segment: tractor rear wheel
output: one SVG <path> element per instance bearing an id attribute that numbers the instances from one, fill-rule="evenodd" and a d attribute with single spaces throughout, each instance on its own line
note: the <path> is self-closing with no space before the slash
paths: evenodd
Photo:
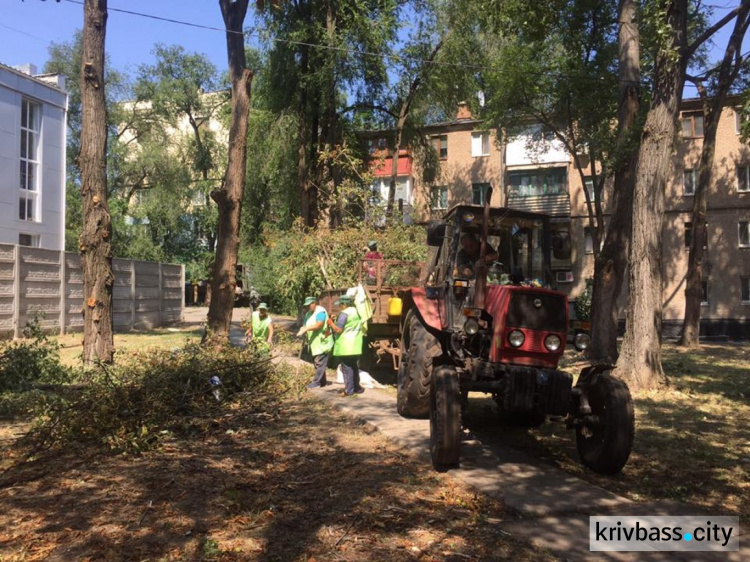
<path id="1" fill-rule="evenodd" d="M 634 409 L 632 397 L 626 384 L 613 376 L 609 371 L 599 375 L 595 382 L 588 390 L 588 397 L 593 416 L 597 418 L 597 423 L 579 425 L 576 430 L 577 447 L 582 464 L 598 473 L 609 475 L 619 473 L 627 462 L 632 449 L 634 434 Z"/>
<path id="2" fill-rule="evenodd" d="M 406 320 L 405 329 L 408 333 L 408 339 L 401 337 L 401 361 L 397 379 L 397 412 L 404 417 L 421 418 L 428 417 L 430 409 L 430 383 L 432 375 L 434 359 L 442 354 L 442 348 L 437 338 L 428 331 L 414 312 L 410 312 Z"/>
<path id="3" fill-rule="evenodd" d="M 459 465 L 461 442 L 461 398 L 458 375 L 455 368 L 447 365 L 439 366 L 434 372 L 431 380 L 430 397 L 430 451 L 433 465 L 436 470 L 442 472 Z"/>

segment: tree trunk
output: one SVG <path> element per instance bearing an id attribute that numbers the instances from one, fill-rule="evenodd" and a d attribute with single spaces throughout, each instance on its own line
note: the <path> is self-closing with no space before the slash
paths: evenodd
<path id="1" fill-rule="evenodd" d="M 634 390 L 653 388 L 666 381 L 661 362 L 661 342 L 663 291 L 661 245 L 663 230 L 664 200 L 665 185 L 670 169 L 685 73 L 686 54 L 687 0 L 673 0 L 666 4 L 666 21 L 671 33 L 668 45 L 660 49 L 655 61 L 653 96 L 642 134 L 633 198 L 632 237 L 629 252 L 629 300 L 626 331 L 620 356 L 617 363 L 618 373 Z"/>
<path id="2" fill-rule="evenodd" d="M 622 165 L 615 171 L 611 219 L 607 229 L 603 247 L 596 258 L 592 301 L 591 346 L 589 357 L 594 363 L 615 363 L 618 357 L 617 338 L 619 314 L 618 301 L 626 271 L 633 205 L 633 192 L 638 153 L 632 142 L 634 129 L 640 106 L 640 40 L 637 19 L 637 6 L 635 0 L 621 0 L 619 5 L 620 25 L 618 38 L 619 46 L 619 78 L 620 84 L 618 126 L 618 151 L 623 154 Z"/>
<path id="3" fill-rule="evenodd" d="M 685 299 L 685 310 L 680 345 L 688 347 L 698 347 L 699 343 L 702 294 L 703 254 L 703 249 L 706 242 L 706 225 L 707 196 L 712 176 L 712 167 L 715 150 L 715 144 L 719 115 L 721 111 L 721 106 L 717 107 L 718 113 L 707 107 L 715 104 L 709 104 L 704 99 L 704 136 L 698 175 L 698 181 L 694 194 L 692 212 L 692 238 L 689 250 L 688 269 L 686 277 Z"/>
<path id="4" fill-rule="evenodd" d="M 395 202 L 395 195 L 398 172 L 398 162 L 400 149 L 403 138 L 403 133 L 406 122 L 410 114 L 410 110 L 422 82 L 432 69 L 434 61 L 441 49 L 448 35 L 446 35 L 437 42 L 430 55 L 416 76 L 409 85 L 409 90 L 400 107 L 396 128 L 396 136 L 394 140 L 391 175 L 386 210 L 386 218 L 389 223 L 392 220 Z"/>
<path id="5" fill-rule="evenodd" d="M 734 28 L 727 45 L 716 82 L 717 89 L 710 101 L 701 80 L 698 89 L 703 102 L 704 116 L 704 134 L 698 180 L 693 198 L 692 217 L 692 238 L 689 251 L 688 268 L 686 279 L 684 320 L 680 344 L 686 347 L 695 347 L 699 345 L 703 276 L 703 259 L 707 233 L 705 228 L 707 207 L 707 197 L 713 181 L 713 165 L 718 124 L 728 93 L 734 83 L 742 66 L 744 57 L 738 57 L 748 25 L 748 10 L 750 6 L 750 0 L 743 0 Z"/>
<path id="6" fill-rule="evenodd" d="M 218 205 L 218 222 L 216 252 L 213 275 L 211 280 L 212 288 L 208 319 L 207 339 L 217 343 L 226 341 L 229 334 L 235 295 L 236 280 L 235 274 L 239 245 L 241 206 L 246 177 L 247 134 L 250 103 L 250 92 L 253 74 L 246 67 L 243 30 L 243 24 L 249 0 L 219 0 L 226 30 L 228 58 L 231 83 L 231 121 L 229 135 L 229 151 L 227 168 L 221 188 L 211 191 L 211 196 Z"/>
<path id="7" fill-rule="evenodd" d="M 308 113 L 307 109 L 308 99 L 307 85 L 300 84 L 298 115 L 299 122 L 298 135 L 298 151 L 297 174 L 298 188 L 300 196 L 300 213 L 305 225 L 311 228 L 315 226 L 315 197 L 310 193 L 309 174 L 309 165 L 307 157 L 308 147 Z M 309 52 L 307 47 L 303 45 L 300 52 L 300 76 L 305 77 L 308 71 Z"/>
<path id="8" fill-rule="evenodd" d="M 84 0 L 83 55 L 81 73 L 81 96 L 82 114 L 81 145 L 78 159 L 82 186 L 83 226 L 79 241 L 84 281 L 84 341 L 83 360 L 87 366 L 99 361 L 112 364 L 114 355 L 112 298 L 114 279 L 112 264 L 112 226 L 107 200 L 106 154 L 107 146 L 107 122 L 104 87 L 104 54 L 107 14 L 107 0 Z"/>
<path id="9" fill-rule="evenodd" d="M 386 211 L 386 220 L 391 223 L 394 213 L 395 197 L 398 173 L 398 166 L 399 156 L 403 135 L 403 130 L 408 114 L 408 109 L 407 104 L 405 101 L 401 109 L 397 123 L 395 134 L 394 145 L 392 155 L 392 163 Z"/>
<path id="10" fill-rule="evenodd" d="M 329 70 L 328 79 L 327 97 L 326 101 L 328 130 L 327 139 L 329 150 L 334 151 L 337 145 L 338 121 L 337 104 L 337 58 L 335 48 L 335 43 L 337 24 L 336 1 L 328 0 L 326 10 L 326 24 L 327 42 L 329 49 L 327 54 Z M 343 218 L 343 202 L 340 197 L 339 188 L 341 181 L 339 166 L 335 159 L 329 159 L 328 166 L 328 178 L 332 191 L 330 195 L 331 205 L 329 209 L 329 227 L 334 228 L 341 226 Z"/>

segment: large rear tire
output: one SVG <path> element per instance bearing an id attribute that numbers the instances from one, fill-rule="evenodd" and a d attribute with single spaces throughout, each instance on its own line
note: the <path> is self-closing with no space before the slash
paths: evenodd
<path id="1" fill-rule="evenodd" d="M 406 328 L 408 332 L 408 339 L 402 337 L 401 344 L 401 362 L 397 378 L 397 412 L 404 417 L 421 418 L 427 418 L 430 411 L 430 384 L 433 368 L 433 360 L 442 354 L 442 347 L 436 337 L 430 334 L 414 312 L 410 312 L 406 320 Z"/>
<path id="2" fill-rule="evenodd" d="M 430 452 L 434 468 L 441 472 L 459 466 L 461 441 L 461 398 L 458 375 L 455 368 L 451 366 L 444 365 L 439 367 L 434 371 L 431 382 L 430 397 Z"/>
<path id="3" fill-rule="evenodd" d="M 632 397 L 626 384 L 609 373 L 601 373 L 587 393 L 593 416 L 598 417 L 598 423 L 588 427 L 578 426 L 576 430 L 577 447 L 582 464 L 597 473 L 610 475 L 619 473 L 626 464 L 631 452 L 634 438 L 634 409 Z M 591 430 L 591 435 L 586 437 L 587 430 Z"/>

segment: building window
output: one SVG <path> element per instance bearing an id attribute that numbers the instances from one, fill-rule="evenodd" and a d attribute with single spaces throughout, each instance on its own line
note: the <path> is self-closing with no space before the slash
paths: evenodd
<path id="1" fill-rule="evenodd" d="M 702 288 L 701 305 L 705 306 L 709 304 L 709 302 L 708 281 L 704 279 L 703 281 L 702 279 Z"/>
<path id="2" fill-rule="evenodd" d="M 747 122 L 750 118 L 750 115 L 745 114 L 742 110 L 742 108 L 734 108 L 735 120 L 735 128 L 736 134 L 742 134 L 742 126 L 743 122 Z"/>
<path id="3" fill-rule="evenodd" d="M 195 207 L 201 207 L 206 205 L 208 200 L 207 198 L 207 194 L 201 191 L 196 191 L 193 195 L 191 200 L 191 204 Z"/>
<path id="4" fill-rule="evenodd" d="M 22 246 L 35 247 L 40 247 L 40 239 L 39 235 L 19 233 L 19 239 L 18 244 Z"/>
<path id="5" fill-rule="evenodd" d="M 681 116 L 683 137 L 690 138 L 704 137 L 703 124 L 703 111 L 695 111 L 693 112 L 684 112 Z"/>
<path id="6" fill-rule="evenodd" d="M 690 248 L 692 242 L 693 230 L 693 226 L 692 222 L 684 222 L 684 243 L 686 248 Z M 707 249 L 707 243 L 708 239 L 707 232 L 707 223 L 704 223 L 703 241 L 704 239 L 703 248 L 704 250 Z"/>
<path id="7" fill-rule="evenodd" d="M 37 191 L 38 148 L 39 134 L 39 105 L 24 99 L 22 101 L 21 124 L 21 133 L 20 137 L 21 141 L 20 153 L 21 157 L 21 165 L 20 188 L 29 191 Z"/>
<path id="8" fill-rule="evenodd" d="M 741 298 L 742 302 L 750 304 L 750 276 L 744 276 L 740 278 L 741 290 Z"/>
<path id="9" fill-rule="evenodd" d="M 430 190 L 430 204 L 432 210 L 440 210 L 447 209 L 448 205 L 448 190 L 447 186 L 432 186 Z"/>
<path id="10" fill-rule="evenodd" d="M 551 233 L 551 245 L 554 259 L 559 260 L 570 260 L 571 254 L 571 239 L 569 230 L 567 228 L 563 229 L 553 229 Z"/>
<path id="11" fill-rule="evenodd" d="M 589 198 L 592 202 L 595 201 L 595 194 L 593 176 L 585 176 L 584 181 L 584 188 L 588 194 Z"/>
<path id="12" fill-rule="evenodd" d="M 585 242 L 584 251 L 587 254 L 593 254 L 593 246 L 594 248 L 593 236 L 590 228 L 586 227 L 585 226 L 584 231 Z"/>
<path id="13" fill-rule="evenodd" d="M 472 157 L 488 156 L 490 153 L 490 137 L 489 132 L 474 132 L 471 136 L 471 153 Z"/>
<path id="14" fill-rule="evenodd" d="M 40 106 L 23 98 L 21 105 L 20 150 L 20 180 L 19 219 L 35 221 L 36 200 L 39 192 L 38 177 L 39 164 L 38 155 L 40 123 Z"/>
<path id="15" fill-rule="evenodd" d="M 511 193 L 519 197 L 550 196 L 560 195 L 566 193 L 566 169 L 561 167 L 519 171 L 509 173 L 509 181 L 511 188 Z"/>
<path id="16" fill-rule="evenodd" d="M 750 222 L 746 221 L 740 221 L 738 225 L 739 231 L 739 247 L 750 247 Z"/>
<path id="17" fill-rule="evenodd" d="M 750 166 L 737 166 L 737 178 L 738 192 L 750 192 Z"/>
<path id="18" fill-rule="evenodd" d="M 477 205 L 484 205 L 487 193 L 490 187 L 490 183 L 473 183 L 472 186 L 472 204 Z"/>
<path id="19" fill-rule="evenodd" d="M 26 197 L 21 197 L 19 200 L 19 219 L 29 221 L 35 221 L 34 206 L 35 208 L 34 202 L 36 201 L 32 198 Z"/>
<path id="20" fill-rule="evenodd" d="M 432 143 L 433 147 L 436 151 L 440 159 L 446 159 L 448 155 L 447 139 L 448 141 L 447 135 L 440 135 L 438 136 L 432 137 Z"/>
<path id="21" fill-rule="evenodd" d="M 695 194 L 695 190 L 697 182 L 697 169 L 685 169 L 683 176 L 683 196 L 692 196 Z"/>

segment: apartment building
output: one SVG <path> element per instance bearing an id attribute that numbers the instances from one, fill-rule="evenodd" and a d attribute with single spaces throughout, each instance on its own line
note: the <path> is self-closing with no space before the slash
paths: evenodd
<path id="1" fill-rule="evenodd" d="M 36 69 L 31 65 L 18 69 L 0 64 L 0 171 L 0 243 L 6 243 L 60 250 L 64 249 L 65 229 L 66 120 L 68 98 L 63 77 L 56 75 L 36 75 Z"/>
<path id="2" fill-rule="evenodd" d="M 584 290 L 587 278 L 593 276 L 594 252 L 584 189 L 593 190 L 586 176 L 582 178 L 562 144 L 538 126 L 531 126 L 522 134 L 506 139 L 498 138 L 496 130 L 487 130 L 462 106 L 454 121 L 426 126 L 423 131 L 436 150 L 441 165 L 435 174 L 409 150 L 403 150 L 399 159 L 399 185 L 405 187 L 397 192 L 415 222 L 423 222 L 436 217 L 455 204 L 483 204 L 488 186 L 493 186 L 491 205 L 545 213 L 551 217 L 553 236 L 553 271 L 559 288 L 574 298 Z M 714 167 L 714 183 L 711 187 L 708 202 L 702 333 L 708 335 L 750 338 L 750 146 L 740 140 L 738 114 L 730 102 L 720 117 Z M 703 138 L 703 118 L 699 100 L 684 100 L 681 116 L 682 135 L 674 156 L 673 173 L 667 187 L 662 252 L 664 280 L 664 336 L 677 336 L 681 330 L 685 301 L 684 291 L 690 240 L 692 234 L 691 211 Z M 387 158 L 373 167 L 376 189 L 387 189 L 392 162 Z M 611 185 L 602 193 L 605 222 L 610 213 Z M 625 293 L 620 300 L 623 319 L 627 300 Z M 366 135 L 375 144 L 382 132 Z"/>

